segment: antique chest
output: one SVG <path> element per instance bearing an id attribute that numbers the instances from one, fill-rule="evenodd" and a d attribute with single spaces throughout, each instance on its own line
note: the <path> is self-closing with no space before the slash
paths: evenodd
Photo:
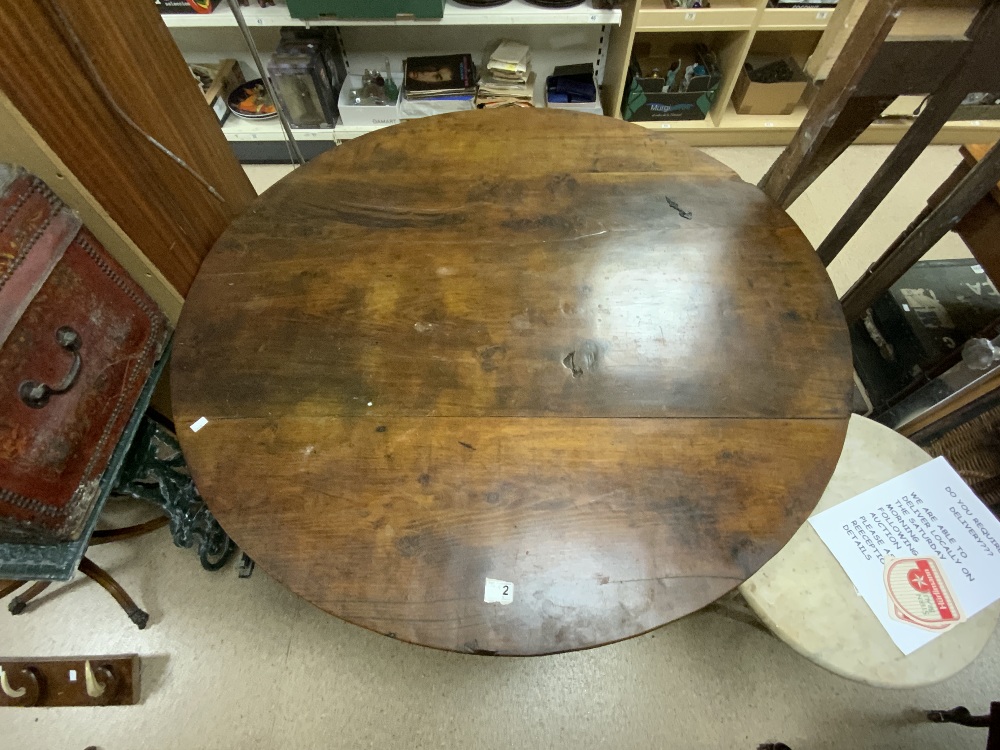
<path id="1" fill-rule="evenodd" d="M 41 180 L 22 170 L 0 164 L 0 542 L 51 542 L 77 539 L 98 496 L 99 481 L 144 384 L 169 335 L 167 321 L 157 306 L 109 255 L 75 215 Z"/>

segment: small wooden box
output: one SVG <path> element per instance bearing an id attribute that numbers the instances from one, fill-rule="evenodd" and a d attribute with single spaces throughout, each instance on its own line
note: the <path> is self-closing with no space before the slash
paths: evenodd
<path id="1" fill-rule="evenodd" d="M 43 543 L 77 539 L 99 494 L 98 484 L 141 391 L 169 336 L 167 320 L 157 306 L 108 254 L 77 217 L 41 180 L 21 170 L 0 164 L 0 541 Z"/>

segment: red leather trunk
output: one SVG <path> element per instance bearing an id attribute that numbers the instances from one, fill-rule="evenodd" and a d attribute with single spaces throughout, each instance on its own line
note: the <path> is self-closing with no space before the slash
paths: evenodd
<path id="1" fill-rule="evenodd" d="M 99 493 L 99 481 L 124 430 L 140 392 L 169 335 L 167 321 L 156 305 L 110 256 L 70 210 L 39 179 L 27 173 L 0 166 L 0 231 L 0 542 L 51 542 L 77 539 Z"/>

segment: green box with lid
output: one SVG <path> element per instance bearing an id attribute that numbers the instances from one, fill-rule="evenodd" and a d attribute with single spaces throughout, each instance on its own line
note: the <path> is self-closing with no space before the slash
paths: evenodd
<path id="1" fill-rule="evenodd" d="M 325 17 L 332 17 L 348 19 L 391 19 L 400 16 L 411 16 L 415 18 L 442 18 L 444 13 L 445 0 L 288 0 L 288 8 L 291 16 L 298 19 L 313 19 Z"/>

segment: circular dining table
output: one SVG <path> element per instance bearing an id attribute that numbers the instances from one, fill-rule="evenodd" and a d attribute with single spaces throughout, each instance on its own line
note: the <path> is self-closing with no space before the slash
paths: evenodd
<path id="1" fill-rule="evenodd" d="M 832 283 L 804 234 L 777 204 L 707 154 L 637 125 L 588 114 L 517 108 L 429 117 L 373 132 L 330 150 L 276 183 L 225 231 L 203 263 L 177 325 L 172 366 L 173 410 L 182 447 L 197 487 L 224 528 L 261 569 L 316 606 L 347 621 L 407 642 L 475 654 L 532 655 L 583 649 L 635 636 L 702 608 L 746 580 L 785 544 L 814 508 L 834 469 L 844 442 L 853 387 L 849 336 Z"/>

